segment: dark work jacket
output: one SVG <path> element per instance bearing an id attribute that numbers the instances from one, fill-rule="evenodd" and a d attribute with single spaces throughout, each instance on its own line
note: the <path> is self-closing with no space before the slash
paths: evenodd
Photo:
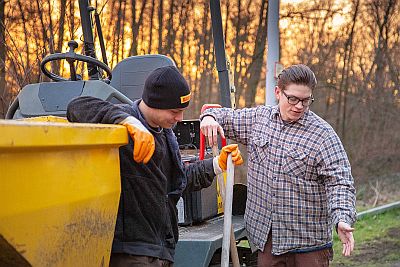
<path id="1" fill-rule="evenodd" d="M 116 225 L 112 249 L 112 253 L 123 253 L 155 257 L 173 262 L 176 244 L 178 240 L 178 222 L 176 205 L 184 190 L 193 191 L 210 186 L 215 175 L 213 170 L 212 159 L 206 160 L 183 166 L 176 137 L 171 129 L 164 129 L 167 142 L 167 146 L 170 150 L 171 161 L 175 164 L 170 169 L 170 174 L 161 175 L 158 167 L 161 163 L 157 162 L 157 147 L 150 161 L 146 164 L 136 163 L 133 159 L 133 140 L 129 137 L 129 144 L 120 147 L 121 193 Z M 144 119 L 138 107 L 140 100 L 135 101 L 132 106 L 124 104 L 117 105 L 92 97 L 84 97 L 73 99 L 69 104 L 67 110 L 68 121 L 75 122 L 117 124 L 127 117 L 131 115 L 139 119 L 146 128 L 151 132 L 153 131 Z M 171 189 L 167 192 L 167 183 Z"/>

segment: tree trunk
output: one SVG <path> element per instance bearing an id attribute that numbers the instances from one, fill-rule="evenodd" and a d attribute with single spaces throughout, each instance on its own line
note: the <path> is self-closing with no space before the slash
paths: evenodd
<path id="1" fill-rule="evenodd" d="M 123 0 L 123 6 L 122 15 L 121 26 L 122 30 L 121 37 L 121 44 L 122 42 L 121 49 L 121 56 L 118 61 L 117 63 L 122 60 L 124 59 L 125 55 L 125 42 L 124 44 L 125 36 L 125 32 L 124 27 L 126 19 L 126 9 L 127 3 L 126 5 L 126 0 Z"/>
<path id="2" fill-rule="evenodd" d="M 48 19 L 49 37 L 48 41 L 49 45 L 50 53 L 51 54 L 55 53 L 55 35 L 53 23 L 52 18 L 52 10 L 51 0 L 48 0 L 47 4 L 48 6 Z M 52 70 L 55 74 L 59 74 L 59 67 L 58 69 L 59 64 L 57 64 L 57 61 L 53 61 L 51 62 Z M 45 19 L 43 16 L 43 21 L 45 24 Z"/>
<path id="3" fill-rule="evenodd" d="M 240 29 L 242 25 L 242 21 L 241 19 L 242 17 L 241 12 L 242 8 L 241 1 L 237 1 L 237 7 L 238 9 L 236 18 L 235 33 L 235 52 L 233 66 L 234 80 L 234 84 L 236 88 L 236 97 L 235 101 L 238 107 L 239 103 L 239 99 L 243 89 L 243 87 L 238 85 L 239 78 L 241 67 L 239 56 L 242 54 L 240 44 L 241 36 Z"/>
<path id="4" fill-rule="evenodd" d="M 45 23 L 43 15 L 44 13 L 41 7 L 41 2 L 38 0 L 36 0 L 36 3 L 40 20 L 42 37 L 43 44 L 43 48 L 41 56 L 41 59 L 43 59 L 46 55 L 48 53 L 49 49 L 46 49 L 49 44 L 49 40 L 48 38 L 46 29 L 47 27 Z M 47 81 L 49 79 L 44 77 L 46 76 L 43 76 Z M 54 69 L 53 70 L 54 72 Z"/>
<path id="5" fill-rule="evenodd" d="M 264 54 L 266 46 L 267 28 L 267 15 L 268 5 L 266 0 L 262 0 L 261 6 L 259 14 L 259 22 L 257 30 L 255 47 L 253 53 L 251 62 L 247 71 L 248 75 L 245 77 L 249 77 L 247 81 L 247 88 L 246 92 L 245 103 L 246 107 L 251 107 L 254 103 L 257 87 L 260 79 L 260 75 L 263 63 Z"/>
<path id="6" fill-rule="evenodd" d="M 150 19 L 149 36 L 149 44 L 147 53 L 150 54 L 151 54 L 152 41 L 153 37 L 152 31 L 153 27 L 154 16 L 155 4 L 155 0 L 152 0 L 152 4 L 151 8 Z"/>
<path id="7" fill-rule="evenodd" d="M 69 19 L 70 25 L 69 24 L 70 30 L 70 40 L 74 40 L 75 36 L 75 26 L 74 15 L 75 5 L 75 1 L 70 1 L 69 15 Z"/>
<path id="8" fill-rule="evenodd" d="M 60 53 L 62 50 L 65 25 L 66 7 L 66 0 L 60 0 L 60 14 L 58 26 L 58 40 L 56 45 L 55 50 L 56 53 Z M 59 74 L 60 66 L 60 61 L 55 61 L 55 68 L 58 72 Z M 51 16 L 49 19 L 51 20 Z"/>
<path id="9" fill-rule="evenodd" d="M 349 75 L 351 67 L 352 60 L 353 46 L 354 30 L 356 23 L 357 18 L 359 9 L 360 0 L 357 0 L 353 17 L 352 25 L 348 40 L 346 41 L 345 52 L 346 53 L 347 53 L 346 59 L 347 57 L 347 63 L 345 59 L 342 75 L 342 79 L 341 86 L 342 86 L 344 80 L 344 86 L 343 90 L 344 94 L 343 99 L 343 110 L 341 130 L 342 137 L 342 141 L 346 144 L 346 119 L 347 113 L 346 115 L 347 107 L 347 98 L 349 82 Z"/>
<path id="10" fill-rule="evenodd" d="M 224 42 L 226 46 L 227 42 L 227 37 L 228 33 L 229 23 L 228 24 L 229 19 L 230 11 L 229 13 L 230 7 L 230 1 L 226 1 L 226 12 L 225 21 L 224 38 Z M 221 15 L 222 17 L 222 14 Z"/>
<path id="11" fill-rule="evenodd" d="M 130 49 L 130 55 L 137 55 L 138 53 L 137 48 L 138 50 L 139 30 L 142 25 L 144 15 L 144 11 L 146 7 L 147 2 L 146 0 L 142 0 L 141 10 L 140 11 L 138 20 L 136 20 L 136 0 L 131 0 L 132 20 L 131 18 L 132 38 L 132 43 Z"/>
<path id="12" fill-rule="evenodd" d="M 162 0 L 159 1 L 158 14 L 158 54 L 164 54 L 163 45 L 163 5 L 164 1 Z"/>
<path id="13" fill-rule="evenodd" d="M 210 75 L 212 78 L 212 71 L 207 67 L 210 63 L 210 48 L 210 38 L 211 34 L 210 30 L 209 9 L 208 4 L 206 1 L 203 6 L 203 19 L 202 24 L 201 31 L 199 35 L 200 40 L 199 47 L 202 47 L 200 57 L 203 62 L 198 66 L 202 66 L 200 79 L 196 97 L 197 101 L 196 109 L 200 112 L 202 104 L 207 103 L 206 97 L 212 92 L 209 89 L 208 82 Z M 212 70 L 213 65 L 210 65 Z"/>
<path id="14" fill-rule="evenodd" d="M 5 34 L 5 0 L 0 0 L 0 119 L 4 118 L 8 107 L 8 102 L 6 98 L 5 76 L 6 49 Z"/>
<path id="15" fill-rule="evenodd" d="M 114 39 L 113 52 L 115 58 L 115 62 L 118 63 L 120 57 L 121 37 L 121 31 L 123 31 L 123 24 L 121 28 L 122 20 L 123 1 L 119 0 L 118 2 L 117 19 L 115 27 Z"/>
<path id="16" fill-rule="evenodd" d="M 30 65 L 30 59 L 28 34 L 27 26 L 27 22 L 25 17 L 25 13 L 20 0 L 18 0 L 17 3 L 18 7 L 20 11 L 21 17 L 21 23 L 23 27 L 24 33 L 24 42 L 26 57 L 25 68 L 28 68 Z M 1 0 L 0 0 L 1 2 L 5 2 Z M 4 10 L 1 11 L 4 13 Z"/>
<path id="17" fill-rule="evenodd" d="M 172 47 L 174 42 L 176 31 L 175 33 L 173 21 L 175 10 L 174 6 L 175 8 L 174 0 L 170 0 L 170 5 L 168 13 L 169 14 L 168 16 L 167 31 L 168 29 L 166 44 L 165 49 L 165 53 L 168 54 L 173 55 L 173 49 Z"/>
<path id="18" fill-rule="evenodd" d="M 179 67 L 181 72 L 183 72 L 184 62 L 184 57 L 185 59 L 184 52 L 184 47 L 187 40 L 187 33 L 188 29 L 187 20 L 189 13 L 189 3 L 185 1 L 183 1 L 181 7 L 181 12 L 180 12 L 182 20 L 181 23 L 182 30 L 180 44 L 180 65 L 177 67 Z"/>

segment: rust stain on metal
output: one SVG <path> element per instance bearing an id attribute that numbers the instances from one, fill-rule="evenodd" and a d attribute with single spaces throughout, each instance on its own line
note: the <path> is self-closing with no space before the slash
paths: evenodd
<path id="1" fill-rule="evenodd" d="M 43 249 L 40 253 L 40 266 L 60 266 L 67 260 L 66 255 L 87 255 L 89 254 L 95 258 L 97 262 L 95 266 L 100 266 L 104 265 L 104 256 L 108 251 L 96 251 L 96 243 L 92 242 L 108 238 L 112 240 L 115 222 L 115 216 L 105 211 L 86 210 L 78 213 L 74 214 L 69 223 L 60 228 L 48 230 L 50 232 L 57 232 L 57 237 L 53 244 L 45 244 L 53 237 L 47 237 L 42 239 L 43 248 L 48 248 L 50 245 L 50 249 Z M 106 248 L 110 251 L 111 249 L 111 241 Z"/>

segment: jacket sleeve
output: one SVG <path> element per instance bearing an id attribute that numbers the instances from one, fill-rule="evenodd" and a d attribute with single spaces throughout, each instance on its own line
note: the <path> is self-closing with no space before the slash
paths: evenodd
<path id="1" fill-rule="evenodd" d="M 67 108 L 67 118 L 70 122 L 93 123 L 117 124 L 121 121 L 132 114 L 128 111 L 132 108 L 128 105 L 124 104 L 119 105 L 108 102 L 94 97 L 88 96 L 84 96 L 73 99 L 68 105 Z"/>
<path id="2" fill-rule="evenodd" d="M 187 185 L 185 191 L 188 192 L 197 191 L 203 188 L 209 187 L 212 183 L 215 176 L 213 165 L 213 158 L 209 158 L 204 160 L 198 161 L 184 166 L 184 171 L 187 178 Z"/>

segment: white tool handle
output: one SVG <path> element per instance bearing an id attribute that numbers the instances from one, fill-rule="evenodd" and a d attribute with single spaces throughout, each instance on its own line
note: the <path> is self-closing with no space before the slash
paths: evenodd
<path id="1" fill-rule="evenodd" d="M 222 244 L 221 267 L 229 267 L 229 250 L 231 237 L 232 219 L 232 207 L 233 195 L 234 173 L 234 167 L 231 154 L 229 154 L 227 161 L 227 176 L 225 190 L 224 214 L 223 240 Z"/>
<path id="2" fill-rule="evenodd" d="M 230 247 L 232 266 L 235 267 L 240 267 L 240 263 L 236 244 L 236 239 L 235 239 L 233 227 L 231 225 L 230 243 Z M 222 204 L 224 207 L 225 199 L 225 184 L 223 175 L 222 173 L 217 175 L 217 180 L 219 188 L 219 192 L 221 196 L 222 200 Z M 219 151 L 217 146 L 216 145 L 212 147 L 213 157 L 214 155 L 214 157 L 219 155 Z M 233 182 L 234 184 L 234 178 L 232 178 Z M 234 177 L 234 175 L 231 176 Z"/>

